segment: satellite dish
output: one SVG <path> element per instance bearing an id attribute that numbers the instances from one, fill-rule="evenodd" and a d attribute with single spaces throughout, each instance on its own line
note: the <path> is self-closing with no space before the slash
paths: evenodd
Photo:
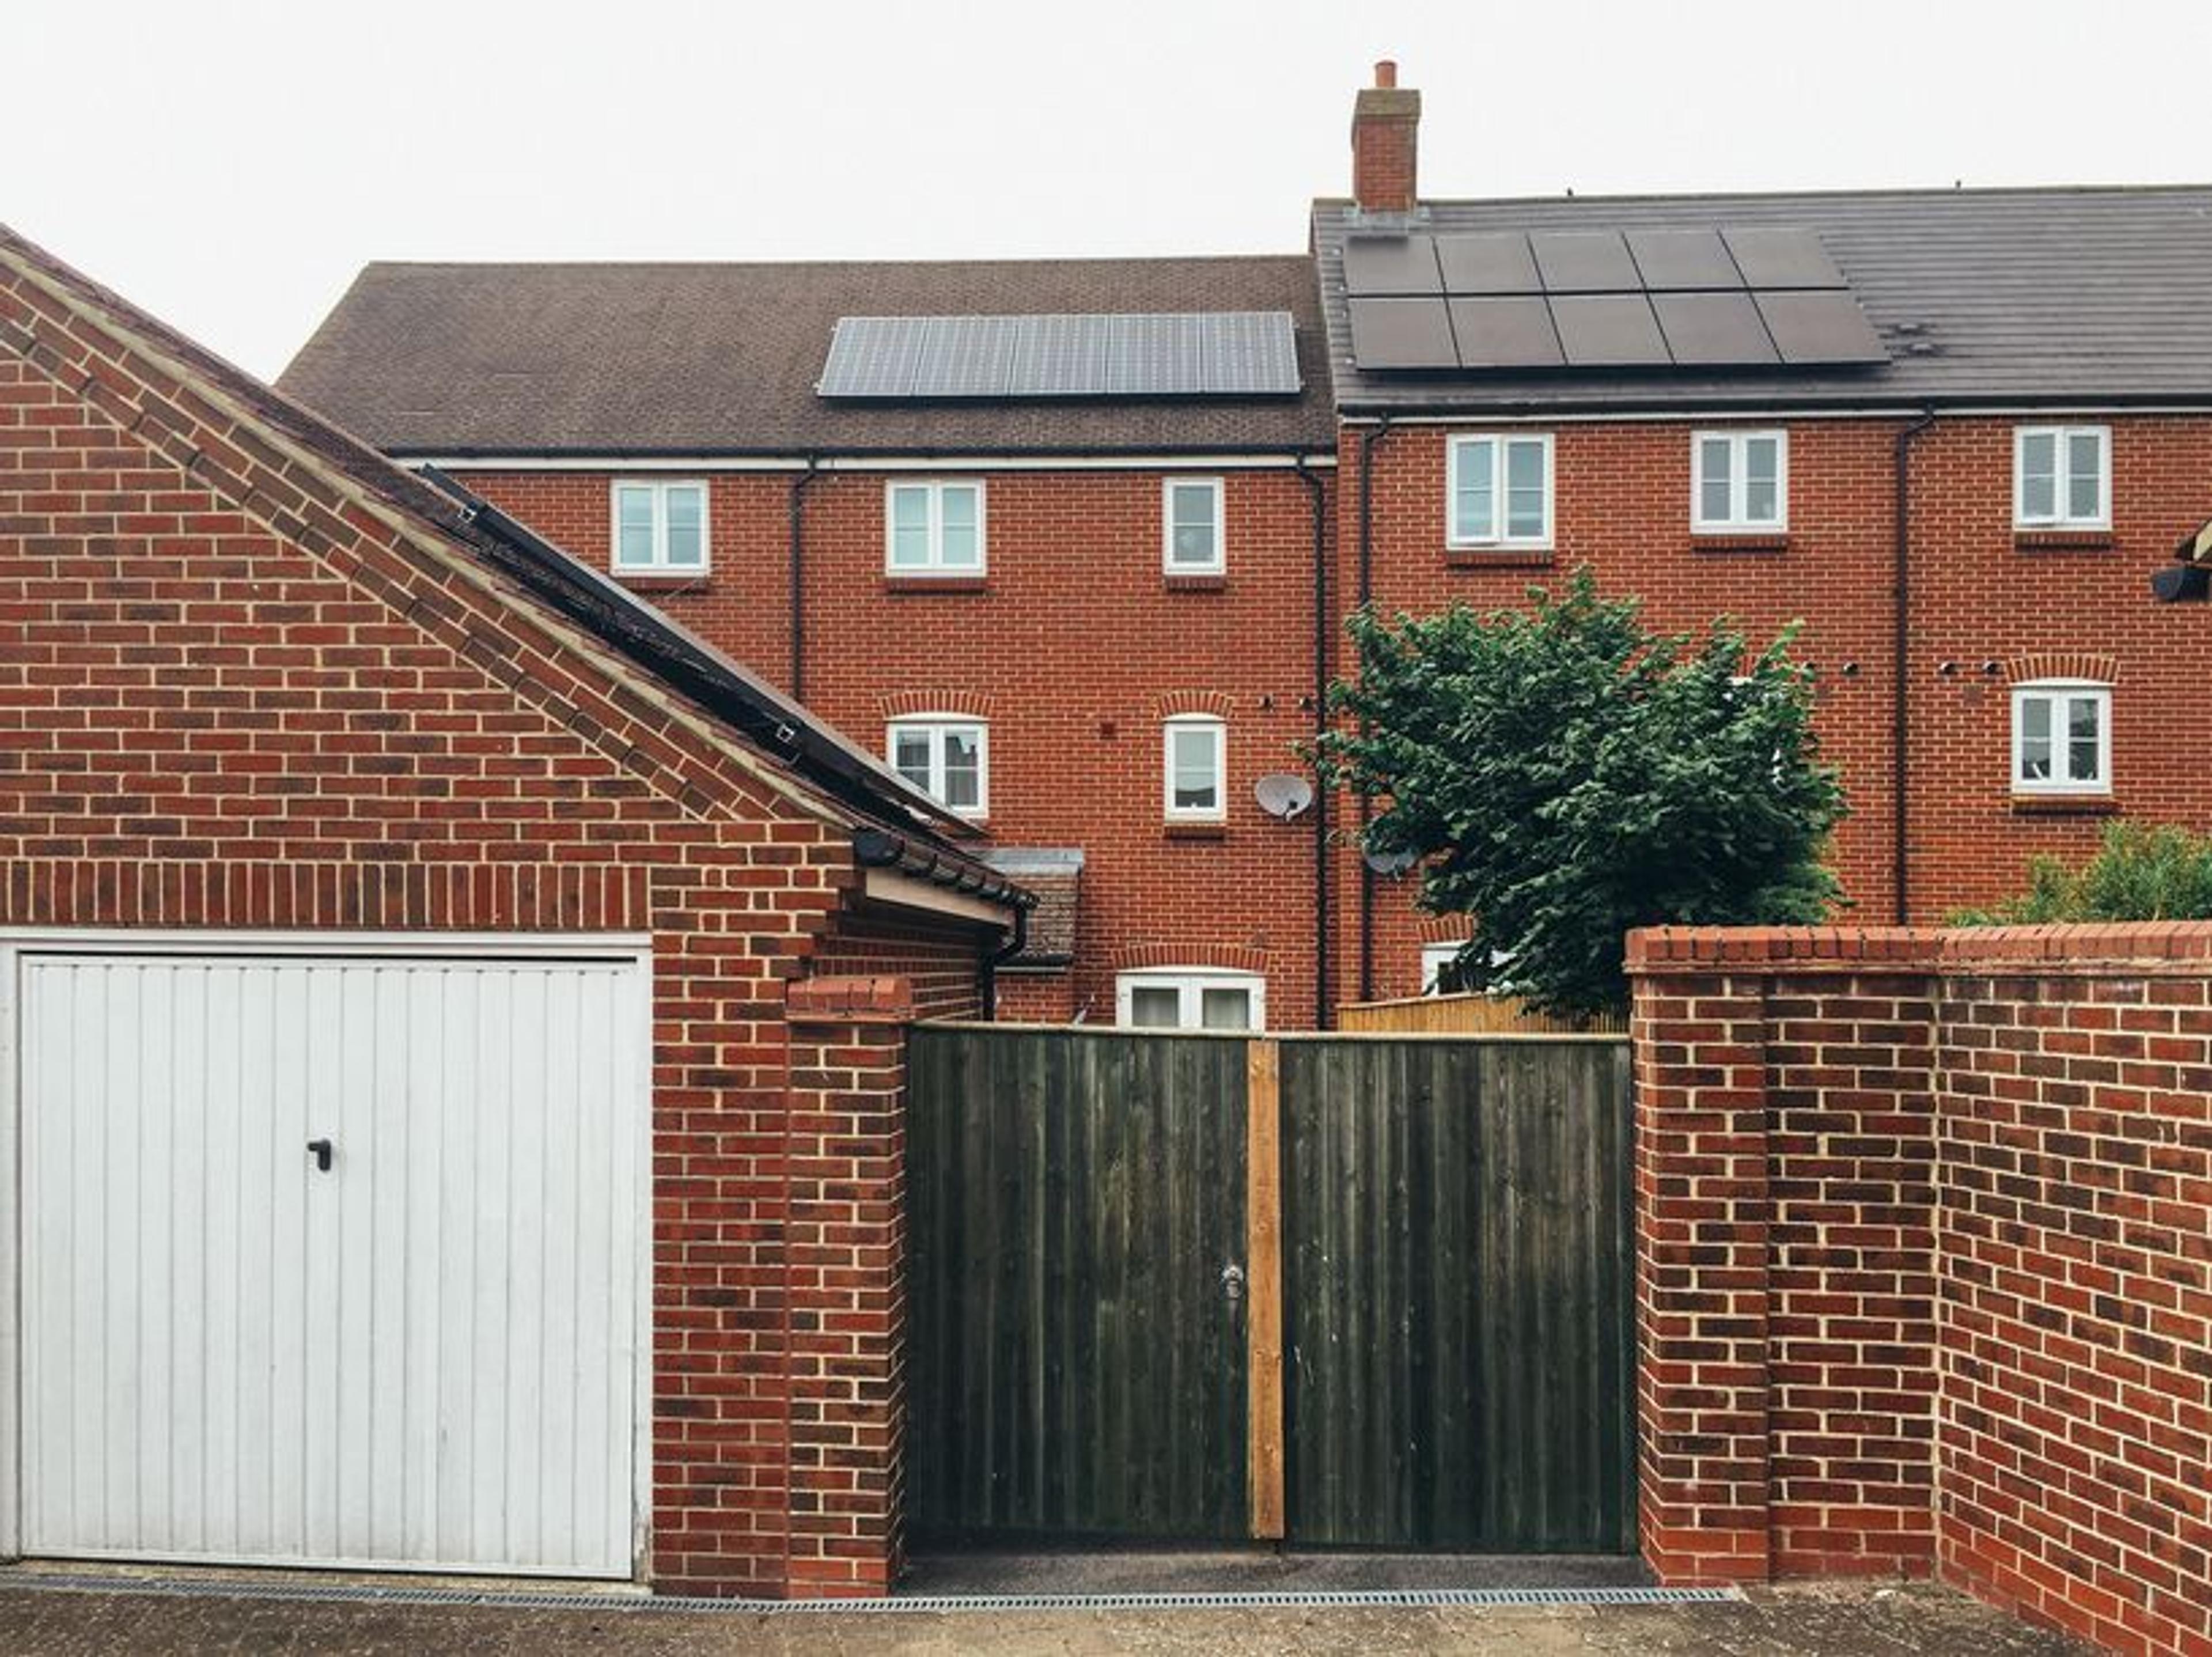
<path id="1" fill-rule="evenodd" d="M 1254 786 L 1255 797 L 1261 810 L 1279 820 L 1289 821 L 1303 814 L 1311 805 L 1315 795 L 1312 785 L 1304 778 L 1295 774 L 1279 773 L 1259 777 Z"/>
<path id="2" fill-rule="evenodd" d="M 1419 861 L 1415 854 L 1404 850 L 1388 852 L 1369 850 L 1363 852 L 1363 860 L 1369 869 L 1380 875 L 1395 878 L 1403 874 Z"/>

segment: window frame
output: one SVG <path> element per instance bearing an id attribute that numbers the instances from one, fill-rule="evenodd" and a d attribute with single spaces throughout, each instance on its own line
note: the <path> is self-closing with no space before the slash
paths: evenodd
<path id="1" fill-rule="evenodd" d="M 1211 714 L 1183 714 L 1168 716 L 1162 722 L 1163 802 L 1164 819 L 1170 823 L 1220 824 L 1226 821 L 1228 812 L 1228 729 L 1225 719 Z M 1176 800 L 1176 735 L 1195 729 L 1210 730 L 1213 734 L 1215 806 L 1204 808 L 1178 806 Z"/>
<path id="2" fill-rule="evenodd" d="M 1426 997 L 1456 992 L 1446 992 L 1442 989 L 1440 981 L 1443 969 L 1454 963 L 1467 947 L 1468 940 L 1455 941 L 1426 942 L 1420 946 L 1421 996 Z"/>
<path id="3" fill-rule="evenodd" d="M 891 770 L 911 785 L 921 787 L 941 808 L 967 820 L 981 821 L 988 819 L 990 797 L 990 750 L 988 722 L 969 715 L 942 712 L 902 715 L 886 722 L 884 739 L 885 761 Z M 973 806 L 953 806 L 944 796 L 946 734 L 957 731 L 970 732 L 975 736 L 977 758 L 977 801 Z M 897 745 L 901 734 L 918 732 L 927 735 L 930 745 L 929 765 L 930 781 L 926 784 L 916 784 L 897 765 Z"/>
<path id="4" fill-rule="evenodd" d="M 2113 486 L 2112 429 L 2107 423 L 2017 425 L 2014 429 L 2013 472 L 2013 527 L 2018 531 L 2105 531 L 2112 527 Z M 2067 464 L 2072 437 L 2092 435 L 2098 442 L 2099 509 L 2094 516 L 2076 516 L 2069 511 L 2071 475 Z M 2037 436 L 2050 436 L 2054 445 L 2053 515 L 2031 517 L 2027 509 L 2025 457 L 2028 442 Z"/>
<path id="5" fill-rule="evenodd" d="M 1171 1028 L 1179 1032 L 1228 1035 L 1263 1033 L 1267 1027 L 1266 975 L 1239 969 L 1202 966 L 1173 966 L 1124 971 L 1116 975 L 1116 1027 L 1161 1031 L 1170 1026 L 1136 1026 L 1133 1020 L 1134 995 L 1138 989 L 1174 989 L 1178 994 L 1178 1023 Z M 1205 989 L 1239 988 L 1247 991 L 1249 1021 L 1243 1031 L 1209 1031 L 1200 1021 Z"/>
<path id="6" fill-rule="evenodd" d="M 1162 479 L 1162 557 L 1164 572 L 1169 576 L 1219 576 L 1226 573 L 1225 496 L 1224 479 L 1220 477 L 1191 477 L 1170 474 Z M 1201 563 L 1179 561 L 1176 555 L 1176 498 L 1178 490 L 1206 489 L 1212 501 L 1212 547 L 1208 561 Z"/>
<path id="7" fill-rule="evenodd" d="M 2010 688 L 2010 790 L 2015 795 L 2101 797 L 2112 794 L 2112 685 L 2107 682 L 2075 679 L 2047 679 L 2020 682 Z M 2064 716 L 2075 700 L 2090 700 L 2098 709 L 2098 776 L 2086 781 L 2071 775 L 2072 746 Z M 2026 740 L 2023 710 L 2027 702 L 2039 699 L 2051 702 L 2053 710 L 2051 735 L 2053 775 L 2046 778 L 2029 778 L 2025 775 Z"/>
<path id="8" fill-rule="evenodd" d="M 1549 551 L 1553 547 L 1556 532 L 1555 453 L 1553 433 L 1510 430 L 1456 432 L 1448 439 L 1445 472 L 1445 545 L 1449 550 Z M 1543 527 L 1536 535 L 1512 533 L 1507 483 L 1510 467 L 1509 448 L 1516 443 L 1534 443 L 1539 447 L 1543 459 Z M 1457 509 L 1463 456 L 1480 445 L 1490 445 L 1494 533 L 1487 537 L 1462 535 Z"/>
<path id="9" fill-rule="evenodd" d="M 617 576 L 704 577 L 712 566 L 711 495 L 708 481 L 703 478 L 645 478 L 617 476 L 610 484 L 610 572 Z M 696 564 L 672 563 L 668 558 L 669 523 L 668 495 L 677 490 L 696 490 L 700 503 L 700 557 Z M 650 562 L 633 563 L 623 560 L 622 501 L 625 490 L 641 490 L 652 500 L 653 554 Z"/>
<path id="10" fill-rule="evenodd" d="M 1787 533 L 1789 522 L 1789 434 L 1786 428 L 1698 429 L 1692 432 L 1691 524 L 1693 533 L 1713 535 L 1771 535 Z M 1771 519 L 1752 519 L 1747 513 L 1749 480 L 1747 457 L 1751 442 L 1770 439 L 1776 443 L 1776 514 Z M 1729 453 L 1729 517 L 1717 520 L 1705 516 L 1705 445 L 1714 442 L 1726 442 Z"/>
<path id="11" fill-rule="evenodd" d="M 932 478 L 900 476 L 885 479 L 884 502 L 884 570 L 891 578 L 981 577 L 988 573 L 988 505 L 986 480 L 979 477 Z M 955 489 L 973 490 L 975 505 L 975 555 L 973 563 L 947 564 L 944 555 L 944 492 Z M 927 561 L 917 564 L 903 564 L 896 562 L 897 536 L 896 503 L 900 490 L 918 490 L 927 493 Z"/>

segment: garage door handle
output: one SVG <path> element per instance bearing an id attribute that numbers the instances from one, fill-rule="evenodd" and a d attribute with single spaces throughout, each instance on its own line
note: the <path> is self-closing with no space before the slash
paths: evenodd
<path id="1" fill-rule="evenodd" d="M 330 1138 L 318 1138 L 307 1142 L 306 1148 L 314 1156 L 318 1172 L 329 1172 L 331 1167 L 334 1151 L 334 1143 Z"/>

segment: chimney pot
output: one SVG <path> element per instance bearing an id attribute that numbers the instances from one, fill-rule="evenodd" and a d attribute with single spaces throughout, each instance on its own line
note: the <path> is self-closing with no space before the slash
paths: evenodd
<path id="1" fill-rule="evenodd" d="M 1376 62 L 1374 67 L 1375 78 L 1374 84 L 1376 88 L 1389 89 L 1395 88 L 1397 83 L 1397 65 L 1394 59 L 1383 59 Z"/>

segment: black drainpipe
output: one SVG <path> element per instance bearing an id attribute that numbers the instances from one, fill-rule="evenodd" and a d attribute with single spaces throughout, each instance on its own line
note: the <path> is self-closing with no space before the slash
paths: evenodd
<path id="1" fill-rule="evenodd" d="M 1372 509 L 1373 455 L 1391 427 L 1387 414 L 1361 434 L 1358 511 L 1358 606 L 1364 609 L 1371 600 L 1373 555 Z M 1375 872 L 1364 856 L 1364 835 L 1372 814 L 1371 797 L 1362 793 L 1358 804 L 1363 846 L 1360 869 L 1359 1000 L 1366 1002 L 1374 1000 L 1374 925 Z"/>
<path id="2" fill-rule="evenodd" d="M 1014 908 L 1013 925 L 1008 941 L 1000 948 L 985 955 L 982 968 L 982 996 L 985 1020 L 995 1022 L 998 1014 L 997 993 L 998 969 L 1000 965 L 1019 955 L 1026 947 L 1029 910 L 1025 905 Z"/>
<path id="3" fill-rule="evenodd" d="M 1326 732 L 1330 630 L 1328 606 L 1327 524 L 1326 492 L 1322 480 L 1309 467 L 1305 454 L 1297 456 L 1297 476 L 1309 493 L 1312 538 L 1313 716 L 1316 741 Z M 1314 872 L 1315 953 L 1315 1029 L 1332 1028 L 1331 885 L 1328 855 L 1332 791 L 1317 778 L 1315 803 Z"/>
<path id="4" fill-rule="evenodd" d="M 793 702 L 804 702 L 805 606 L 803 581 L 804 495 L 817 475 L 819 461 L 814 454 L 805 455 L 805 470 L 793 479 L 788 491 L 787 515 L 788 519 L 789 658 L 788 693 Z"/>
<path id="5" fill-rule="evenodd" d="M 1913 439 L 1936 422 L 1933 409 L 1923 409 L 1914 421 L 1899 429 L 1895 440 L 1893 467 L 1893 631 L 1892 808 L 1893 812 L 1893 903 L 1894 924 L 1908 924 L 1910 893 L 1908 817 L 1909 789 L 1909 696 L 1911 566 L 1910 448 Z"/>

